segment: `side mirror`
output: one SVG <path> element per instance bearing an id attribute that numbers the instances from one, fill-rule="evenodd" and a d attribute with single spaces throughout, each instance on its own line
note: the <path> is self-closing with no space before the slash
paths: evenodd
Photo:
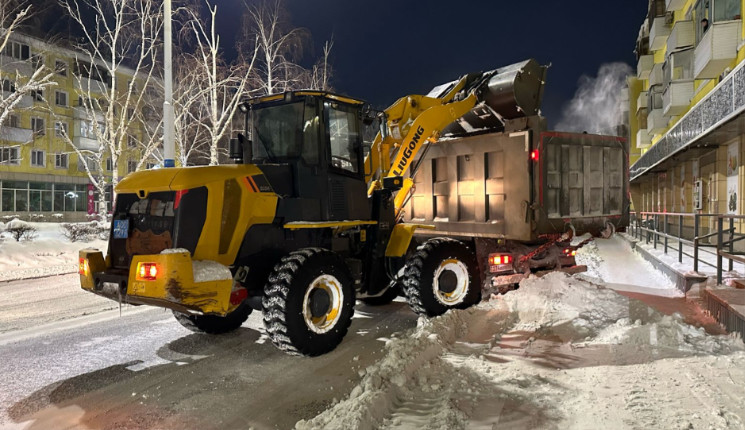
<path id="1" fill-rule="evenodd" d="M 229 158 L 234 160 L 239 161 L 243 160 L 243 143 L 242 141 L 246 139 L 240 139 L 243 135 L 239 133 L 237 138 L 231 138 L 229 148 Z"/>

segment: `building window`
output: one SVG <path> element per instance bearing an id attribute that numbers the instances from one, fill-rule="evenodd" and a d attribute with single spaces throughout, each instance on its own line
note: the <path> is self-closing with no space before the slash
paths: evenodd
<path id="1" fill-rule="evenodd" d="M 137 167 L 137 162 L 135 161 L 131 161 L 130 159 L 127 164 L 127 171 L 128 173 L 132 173 L 136 171 Z"/>
<path id="2" fill-rule="evenodd" d="M 31 90 L 30 95 L 35 102 L 43 102 L 44 100 L 43 94 L 43 90 Z"/>
<path id="3" fill-rule="evenodd" d="M 147 162 L 146 165 L 146 169 L 151 169 L 155 168 L 157 164 L 152 162 Z"/>
<path id="4" fill-rule="evenodd" d="M 68 101 L 68 94 L 65 92 L 59 91 L 55 91 L 55 101 L 56 105 L 61 106 L 67 106 L 68 104 L 67 99 Z"/>
<path id="5" fill-rule="evenodd" d="M 106 170 L 108 171 L 112 171 L 113 169 L 113 162 L 111 158 L 107 158 L 106 161 Z"/>
<path id="6" fill-rule="evenodd" d="M 95 163 L 95 160 L 93 156 L 86 156 L 78 155 L 78 171 L 83 172 L 87 172 L 86 167 L 93 172 L 97 170 Z"/>
<path id="7" fill-rule="evenodd" d="M 62 153 L 58 153 L 56 154 L 55 155 L 55 168 L 68 168 L 69 159 L 68 154 Z"/>
<path id="8" fill-rule="evenodd" d="M 67 67 L 68 67 L 66 62 L 60 60 L 56 60 L 55 63 L 55 70 L 57 74 L 63 76 L 67 76 Z"/>
<path id="9" fill-rule="evenodd" d="M 68 124 L 65 122 L 56 121 L 58 122 L 55 122 L 55 136 L 60 137 L 64 137 L 68 135 Z"/>
<path id="10" fill-rule="evenodd" d="M 128 135 L 127 144 L 128 147 L 131 148 L 136 148 L 137 146 L 137 141 L 135 137 L 136 136 Z"/>
<path id="11" fill-rule="evenodd" d="M 44 119 L 42 118 L 32 117 L 31 120 L 31 128 L 35 136 L 44 136 L 45 134 L 45 126 Z"/>
<path id="12" fill-rule="evenodd" d="M 20 147 L 15 146 L 13 147 L 0 147 L 0 164 L 4 164 L 19 165 L 20 163 Z"/>
<path id="13" fill-rule="evenodd" d="M 20 128 L 20 118 L 18 115 L 14 114 L 10 114 L 6 117 L 5 124 L 7 127 L 11 127 Z"/>
<path id="14" fill-rule="evenodd" d="M 2 90 L 5 92 L 15 92 L 16 90 L 15 84 L 14 82 L 7 79 L 3 79 L 2 82 Z"/>
<path id="15" fill-rule="evenodd" d="M 32 150 L 31 153 L 31 165 L 37 167 L 44 167 L 45 165 L 45 151 L 41 150 Z"/>
<path id="16" fill-rule="evenodd" d="M 6 43 L 4 54 L 7 56 L 20 60 L 24 60 L 29 59 L 30 55 L 30 50 L 29 46 L 21 43 L 12 41 L 8 41 L 7 45 Z"/>

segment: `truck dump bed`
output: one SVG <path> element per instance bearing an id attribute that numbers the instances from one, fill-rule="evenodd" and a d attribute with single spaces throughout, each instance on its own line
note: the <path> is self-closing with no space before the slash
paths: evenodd
<path id="1" fill-rule="evenodd" d="M 627 227 L 629 217 L 628 146 L 626 140 L 618 137 L 542 131 L 543 118 L 527 117 L 521 131 L 492 133 L 441 140 L 427 151 L 415 177 L 415 192 L 406 207 L 404 219 L 409 222 L 434 224 L 438 228 L 430 234 L 464 237 L 488 237 L 531 242 L 544 234 L 563 233 L 571 222 L 578 234 L 590 233 L 597 234 L 610 223 L 618 230 Z"/>

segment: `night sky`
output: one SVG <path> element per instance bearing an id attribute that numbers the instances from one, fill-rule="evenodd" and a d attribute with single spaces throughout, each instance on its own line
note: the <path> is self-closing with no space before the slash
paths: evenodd
<path id="1" fill-rule="evenodd" d="M 533 57 L 542 64 L 550 64 L 542 111 L 552 126 L 559 120 L 563 105 L 573 97 L 581 75 L 595 76 L 602 63 L 623 61 L 635 67 L 634 48 L 639 29 L 647 11 L 648 0 L 626 0 L 615 2 L 592 0 L 554 1 L 474 1 L 411 0 L 362 2 L 357 0 L 286 0 L 293 25 L 310 29 L 314 40 L 314 54 L 320 57 L 324 41 L 333 36 L 335 41 L 331 60 L 336 72 L 332 84 L 337 92 L 364 99 L 383 109 L 403 95 L 425 93 L 434 86 L 454 79 L 466 73 L 497 68 Z M 217 0 L 219 21 L 228 40 L 242 8 L 242 0 Z"/>

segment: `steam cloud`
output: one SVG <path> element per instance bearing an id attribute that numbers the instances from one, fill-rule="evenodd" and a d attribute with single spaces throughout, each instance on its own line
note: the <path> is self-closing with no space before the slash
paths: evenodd
<path id="1" fill-rule="evenodd" d="M 626 77 L 632 73 L 631 67 L 627 63 L 616 62 L 601 65 L 598 74 L 595 78 L 584 75 L 579 79 L 579 87 L 574 97 L 568 104 L 563 113 L 561 118 L 556 127 L 558 131 L 579 132 L 586 132 L 596 134 L 616 134 L 618 126 L 624 124 L 621 106 L 621 99 L 622 91 L 626 85 Z"/>

